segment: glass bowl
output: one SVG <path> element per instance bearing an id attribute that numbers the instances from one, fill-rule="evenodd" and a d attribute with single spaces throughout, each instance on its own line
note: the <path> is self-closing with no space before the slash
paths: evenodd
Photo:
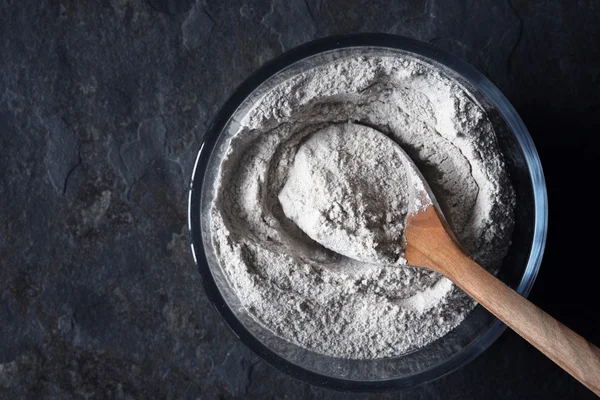
<path id="1" fill-rule="evenodd" d="M 464 87 L 487 112 L 495 127 L 499 144 L 506 161 L 517 198 L 516 223 L 509 251 L 498 274 L 499 278 L 526 297 L 531 289 L 539 269 L 546 240 L 547 222 L 547 195 L 541 164 L 529 133 L 512 105 L 490 81 L 468 64 L 441 50 L 419 41 L 397 36 L 381 34 L 361 34 L 349 36 L 324 38 L 301 46 L 287 52 L 261 68 L 241 85 L 222 107 L 205 135 L 194 167 L 189 194 L 188 222 L 191 235 L 192 253 L 199 269 L 207 296 L 236 336 L 262 358 L 285 373 L 313 384 L 338 390 L 357 391 L 376 391 L 409 387 L 437 378 L 461 367 L 479 355 L 493 343 L 505 329 L 505 325 L 478 305 L 457 328 L 430 344 L 413 352 L 395 357 L 370 360 L 353 360 L 328 356 L 311 351 L 280 338 L 254 320 L 240 303 L 218 264 L 211 241 L 208 210 L 214 194 L 214 185 L 218 169 L 229 138 L 237 131 L 239 118 L 252 107 L 254 101 L 276 84 L 304 70 L 349 54 L 360 54 L 376 52 L 396 53 L 400 56 L 407 53 L 443 70 Z"/>

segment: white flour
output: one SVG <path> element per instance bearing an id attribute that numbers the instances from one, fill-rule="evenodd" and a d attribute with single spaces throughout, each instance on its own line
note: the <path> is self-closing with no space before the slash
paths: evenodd
<path id="1" fill-rule="evenodd" d="M 390 139 L 371 128 L 355 124 L 341 124 L 328 126 L 315 133 L 298 149 L 286 183 L 278 196 L 284 213 L 290 219 L 311 238 L 325 247 L 352 259 L 379 264 L 393 264 L 403 259 L 403 232 L 411 193 L 409 180 L 393 143 L 389 144 Z"/>
<path id="2" fill-rule="evenodd" d="M 222 161 L 211 216 L 213 241 L 219 261 L 242 304 L 259 322 L 283 338 L 315 351 L 341 357 L 365 359 L 393 356 L 427 345 L 456 327 L 476 304 L 450 282 L 434 272 L 396 264 L 403 261 L 400 243 L 406 211 L 407 178 L 394 162 L 393 148 L 373 135 L 372 127 L 396 142 L 409 154 L 427 180 L 458 239 L 471 257 L 493 271 L 498 268 L 509 246 L 513 225 L 514 197 L 492 127 L 484 112 L 456 82 L 431 66 L 410 57 L 364 56 L 340 59 L 284 81 L 263 96 L 243 120 Z M 360 188 L 363 179 L 382 190 L 366 195 Z M 373 246 L 380 250 L 382 266 L 364 262 L 374 260 Z M 312 186 L 306 186 L 306 171 L 311 171 Z M 342 227 L 344 232 L 336 232 L 328 222 Z M 363 152 L 360 159 L 352 157 L 359 147 Z M 395 210 L 382 215 L 381 209 Z"/>

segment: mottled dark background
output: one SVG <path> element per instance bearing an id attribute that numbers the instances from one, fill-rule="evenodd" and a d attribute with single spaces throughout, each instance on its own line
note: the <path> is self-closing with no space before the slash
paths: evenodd
<path id="1" fill-rule="evenodd" d="M 540 153 L 549 186 L 550 231 L 545 260 L 530 298 L 599 346 L 600 341 L 597 234 L 590 234 L 600 222 L 590 187 L 598 185 L 600 101 L 600 1 L 489 1 L 260 0 L 253 2 L 171 0 L 0 0 L 0 398 L 149 398 L 346 398 L 350 397 L 299 382 L 268 366 L 236 340 L 207 302 L 189 251 L 186 223 L 186 191 L 195 155 L 210 119 L 236 86 L 259 66 L 293 46 L 327 35 L 360 32 L 389 32 L 421 39 L 462 57 L 486 74 L 510 98 L 529 128 Z M 484 399 L 593 399 L 593 395 L 512 332 L 506 332 L 488 351 L 460 371 L 414 389 L 388 394 L 381 398 Z"/>

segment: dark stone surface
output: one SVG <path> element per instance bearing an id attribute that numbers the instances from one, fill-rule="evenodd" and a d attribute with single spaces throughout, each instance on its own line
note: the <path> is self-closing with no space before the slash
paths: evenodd
<path id="1" fill-rule="evenodd" d="M 357 32 L 390 32 L 425 40 L 461 56 L 490 77 L 511 100 L 527 124 L 538 147 L 547 177 L 551 208 L 548 250 L 531 299 L 598 345 L 600 336 L 594 254 L 596 236 L 576 234 L 576 230 L 600 225 L 600 217 L 592 212 L 583 221 L 572 212 L 587 197 L 578 187 L 586 188 L 597 170 L 600 98 L 597 94 L 600 78 L 600 9 L 596 1 L 416 1 L 406 2 L 326 0 L 245 2 L 173 0 L 0 0 L 0 398 L 150 398 L 381 398 L 375 395 L 348 396 L 303 384 L 269 367 L 234 338 L 206 300 L 189 251 L 186 224 L 186 188 L 196 153 L 208 122 L 233 89 L 257 67 L 289 48 L 320 36 Z M 593 398 L 592 394 L 514 334 L 507 332 L 483 355 L 459 371 L 420 387 L 380 397 L 402 399 Z"/>

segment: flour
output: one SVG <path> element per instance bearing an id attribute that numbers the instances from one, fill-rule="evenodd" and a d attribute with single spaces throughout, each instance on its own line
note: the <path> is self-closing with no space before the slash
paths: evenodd
<path id="1" fill-rule="evenodd" d="M 476 303 L 436 272 L 403 265 L 402 238 L 410 193 L 410 178 L 398 164 L 392 140 L 408 153 L 429 184 L 455 234 L 469 255 L 488 269 L 496 271 L 508 249 L 513 226 L 514 194 L 490 123 L 484 111 L 460 85 L 436 67 L 408 56 L 401 58 L 374 51 L 370 55 L 343 58 L 309 70 L 277 84 L 265 93 L 245 115 L 239 116 L 239 129 L 228 143 L 221 164 L 211 215 L 212 240 L 219 262 L 244 307 L 258 322 L 287 340 L 317 352 L 340 357 L 363 359 L 396 356 L 428 344 L 456 328 Z M 364 183 L 379 190 L 364 190 Z"/>
<path id="2" fill-rule="evenodd" d="M 411 193 L 409 180 L 393 142 L 385 136 L 368 127 L 355 124 L 330 125 L 315 133 L 299 147 L 288 175 L 288 179 L 278 197 L 285 215 L 314 240 L 327 248 L 352 259 L 379 264 L 392 264 L 403 260 L 403 234 Z"/>

